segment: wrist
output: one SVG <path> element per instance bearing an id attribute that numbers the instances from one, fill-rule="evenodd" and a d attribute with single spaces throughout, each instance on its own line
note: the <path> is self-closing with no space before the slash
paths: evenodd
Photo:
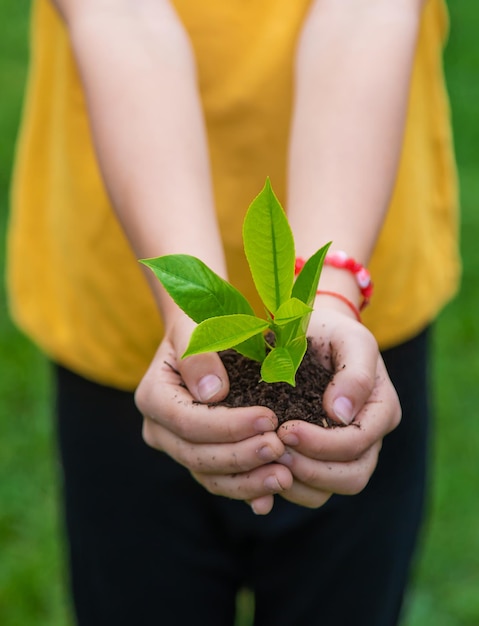
<path id="1" fill-rule="evenodd" d="M 359 310 L 363 310 L 368 305 L 373 293 L 373 285 L 370 273 L 366 267 L 353 258 L 347 255 L 347 253 L 341 250 L 335 250 L 327 254 L 324 262 L 326 266 L 338 269 L 346 272 L 353 276 L 361 296 L 361 300 Z"/>
<path id="2" fill-rule="evenodd" d="M 363 265 L 347 255 L 344 251 L 340 251 L 327 252 L 321 274 L 318 291 L 327 292 L 329 296 L 336 294 L 339 300 L 345 300 L 350 309 L 361 311 L 368 305 L 373 293 L 373 285 L 369 271 Z M 295 272 L 297 276 L 304 266 L 305 262 L 303 258 L 297 257 L 296 261 Z"/>
<path id="3" fill-rule="evenodd" d="M 328 252 L 325 258 L 316 297 L 330 299 L 329 308 L 341 309 L 354 317 L 357 321 L 361 322 L 361 312 L 368 304 L 373 292 L 373 286 L 369 272 L 364 266 L 341 250 L 333 252 Z M 299 274 L 306 262 L 299 256 L 296 260 L 295 273 Z"/>
<path id="4" fill-rule="evenodd" d="M 360 323 L 362 323 L 360 311 L 354 302 L 339 292 L 330 290 L 317 290 L 314 309 L 324 308 L 326 305 L 328 309 L 332 309 L 347 315 Z"/>
<path id="5" fill-rule="evenodd" d="M 318 286 L 318 291 L 327 291 L 339 293 L 353 303 L 355 307 L 359 310 L 360 302 L 360 293 L 357 287 L 354 277 L 349 272 L 345 272 L 333 267 L 323 266 L 322 272 Z"/>

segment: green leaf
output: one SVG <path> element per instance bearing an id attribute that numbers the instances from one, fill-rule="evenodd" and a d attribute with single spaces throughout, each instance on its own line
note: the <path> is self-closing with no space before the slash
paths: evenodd
<path id="1" fill-rule="evenodd" d="M 295 376 L 307 348 L 307 342 L 305 337 L 299 337 L 286 347 L 280 347 L 272 349 L 266 357 L 262 365 L 261 370 L 262 380 L 267 383 L 282 382 L 286 382 L 292 386 L 296 386 Z"/>
<path id="2" fill-rule="evenodd" d="M 291 359 L 293 363 L 295 375 L 302 361 L 307 349 L 307 340 L 305 335 L 300 335 L 302 336 L 297 337 L 286 346 L 286 350 L 289 352 Z"/>
<path id="3" fill-rule="evenodd" d="M 245 298 L 240 292 L 210 269 L 199 259 L 189 255 L 177 254 L 148 259 L 139 261 L 152 270 L 177 305 L 192 319 L 197 323 L 212 317 L 235 314 L 254 315 L 253 309 Z"/>
<path id="4" fill-rule="evenodd" d="M 307 316 L 287 323 L 281 326 L 276 326 L 274 329 L 276 341 L 275 342 L 276 347 L 287 347 L 298 339 L 305 338 L 306 334 L 307 323 L 309 322 L 310 314 L 307 315 Z"/>
<path id="5" fill-rule="evenodd" d="M 240 314 L 238 315 L 229 315 L 207 319 L 200 323 L 193 332 L 188 346 L 182 358 L 196 354 L 207 352 L 215 352 L 231 348 L 238 346 L 255 335 L 258 335 L 268 328 L 268 322 L 253 316 Z"/>
<path id="6" fill-rule="evenodd" d="M 261 369 L 261 376 L 263 381 L 267 383 L 282 382 L 286 382 L 295 387 L 294 366 L 290 355 L 286 348 L 275 348 L 270 351 L 263 362 Z"/>
<path id="7" fill-rule="evenodd" d="M 266 351 L 264 338 L 263 334 L 257 334 L 252 337 L 246 341 L 236 345 L 232 346 L 232 349 L 241 354 L 253 360 L 261 362 L 263 361 L 266 355 Z"/>
<path id="8" fill-rule="evenodd" d="M 274 323 L 277 325 L 284 325 L 296 320 L 300 319 L 308 315 L 313 311 L 312 307 L 307 305 L 297 298 L 291 298 L 284 303 L 278 308 L 274 317 Z"/>
<path id="9" fill-rule="evenodd" d="M 246 214 L 243 226 L 243 238 L 245 252 L 256 288 L 265 306 L 270 312 L 275 313 L 282 304 L 290 298 L 294 279 L 294 270 L 295 256 L 293 236 L 286 216 L 272 189 L 269 179 L 267 179 L 264 188 L 251 204 Z"/>
<path id="10" fill-rule="evenodd" d="M 321 272 L 325 257 L 331 244 L 331 242 L 321 248 L 307 260 L 301 271 L 297 277 L 292 290 L 292 296 L 298 299 L 311 307 L 315 298 Z"/>

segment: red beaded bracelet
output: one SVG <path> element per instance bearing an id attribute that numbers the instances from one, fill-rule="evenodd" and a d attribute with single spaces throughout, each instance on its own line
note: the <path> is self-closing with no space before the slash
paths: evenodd
<path id="1" fill-rule="evenodd" d="M 362 311 L 369 303 L 373 293 L 373 285 L 369 271 L 362 265 L 350 257 L 343 251 L 335 251 L 333 252 L 328 252 L 324 260 L 324 264 L 330 266 L 340 269 L 345 269 L 351 272 L 355 278 L 363 299 L 358 310 Z M 296 261 L 295 271 L 296 275 L 300 272 L 305 262 L 302 258 L 297 258 Z"/>

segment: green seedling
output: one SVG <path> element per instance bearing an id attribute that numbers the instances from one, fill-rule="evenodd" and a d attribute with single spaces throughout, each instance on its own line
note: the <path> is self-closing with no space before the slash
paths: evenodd
<path id="1" fill-rule="evenodd" d="M 285 382 L 295 387 L 295 375 L 307 349 L 307 329 L 325 256 L 330 244 L 325 245 L 310 257 L 295 280 L 295 249 L 293 235 L 286 216 L 267 178 L 264 188 L 251 204 L 246 214 L 243 226 L 243 240 L 245 253 L 255 286 L 265 308 L 266 319 L 257 317 L 247 299 L 234 287 L 211 270 L 198 258 L 183 254 L 168 255 L 140 261 L 152 270 L 177 305 L 197 324 L 183 358 L 200 353 L 230 349 L 261 363 L 261 377 L 266 383 Z M 273 333 L 274 341 L 267 342 L 267 333 Z"/>

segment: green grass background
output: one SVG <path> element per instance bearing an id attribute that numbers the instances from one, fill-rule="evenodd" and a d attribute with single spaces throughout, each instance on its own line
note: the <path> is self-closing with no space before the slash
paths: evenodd
<path id="1" fill-rule="evenodd" d="M 440 316 L 435 339 L 436 425 L 431 510 L 405 616 L 404 626 L 479 626 L 479 511 L 477 458 L 479 451 L 479 327 L 477 320 L 479 309 L 479 211 L 479 48 L 477 44 L 477 25 L 479 21 L 479 4 L 471 1 L 450 2 L 452 31 L 446 55 L 446 72 L 450 88 L 462 195 L 462 241 L 464 276 L 461 294 Z M 67 626 L 70 622 L 63 561 L 62 529 L 58 509 L 58 481 L 53 430 L 50 413 L 51 387 L 47 363 L 34 347 L 16 331 L 8 319 L 3 281 L 0 290 L 0 625 L 5 626 Z M 27 21 L 29 4 L 28 0 L 0 0 L 0 259 L 4 257 L 4 234 L 7 217 L 9 177 L 27 63 Z M 247 625 L 250 599 L 246 596 L 239 602 L 243 608 L 241 626 Z"/>

